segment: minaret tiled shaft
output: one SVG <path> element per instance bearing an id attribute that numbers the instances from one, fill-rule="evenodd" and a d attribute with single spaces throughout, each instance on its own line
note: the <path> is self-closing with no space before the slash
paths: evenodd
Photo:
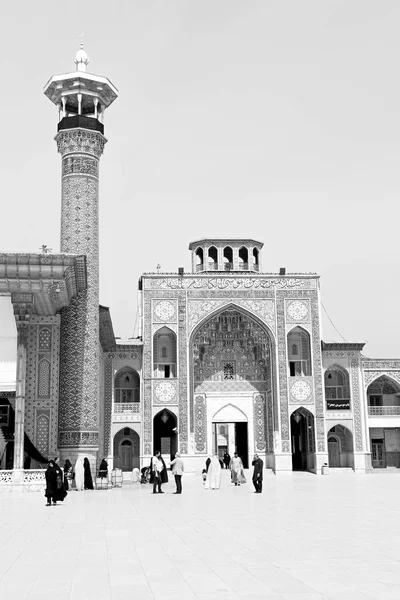
<path id="1" fill-rule="evenodd" d="M 80 128 L 59 131 L 55 139 L 62 159 L 61 252 L 86 255 L 87 267 L 87 290 L 80 293 L 62 313 L 61 328 L 60 396 L 59 411 L 59 447 L 72 447 L 76 448 L 89 447 L 96 450 L 98 443 L 99 399 L 99 189 L 99 160 L 106 140 L 101 133 Z"/>

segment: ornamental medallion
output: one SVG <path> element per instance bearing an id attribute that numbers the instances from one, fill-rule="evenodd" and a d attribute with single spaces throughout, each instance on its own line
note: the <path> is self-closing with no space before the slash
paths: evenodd
<path id="1" fill-rule="evenodd" d="M 155 390 L 155 395 L 157 399 L 163 402 L 169 402 L 175 397 L 176 393 L 175 388 L 173 384 L 169 382 L 161 382 L 156 385 Z"/>
<path id="2" fill-rule="evenodd" d="M 154 311 L 155 315 L 159 320 L 164 321 L 170 321 L 174 315 L 175 311 L 174 306 L 171 302 L 165 301 L 161 301 L 156 304 Z"/>
<path id="3" fill-rule="evenodd" d="M 287 309 L 287 313 L 289 317 L 295 321 L 301 321 L 307 317 L 308 313 L 308 308 L 306 304 L 300 301 L 294 301 L 289 304 Z"/>
<path id="4" fill-rule="evenodd" d="M 303 401 L 308 399 L 310 397 L 311 393 L 311 387 L 308 382 L 302 381 L 298 381 L 291 386 L 291 391 L 292 397 L 299 401 Z"/>

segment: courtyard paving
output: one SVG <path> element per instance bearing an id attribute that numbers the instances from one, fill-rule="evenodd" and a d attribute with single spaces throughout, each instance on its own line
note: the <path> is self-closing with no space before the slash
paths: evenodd
<path id="1" fill-rule="evenodd" d="M 47 508 L 42 493 L 4 494 L 0 496 L 0 598 L 17 600 L 21 598 L 71 600 L 99 599 L 230 600 L 248 599 L 355 600 L 400 599 L 400 478 L 396 475 L 367 475 L 339 474 L 319 477 L 306 473 L 265 476 L 263 494 L 254 494 L 251 483 L 236 488 L 230 484 L 228 472 L 224 472 L 220 491 L 204 490 L 200 476 L 187 474 L 183 479 L 183 495 L 173 495 L 173 482 L 164 485 L 165 495 L 151 495 L 151 485 L 127 484 L 121 489 L 79 492 L 71 491 L 63 504 Z"/>

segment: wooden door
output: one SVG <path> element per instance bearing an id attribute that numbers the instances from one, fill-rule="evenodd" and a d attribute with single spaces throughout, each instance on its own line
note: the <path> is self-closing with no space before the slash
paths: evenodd
<path id="1" fill-rule="evenodd" d="M 131 471 L 133 467 L 132 464 L 132 443 L 128 440 L 124 440 L 121 445 L 121 450 L 120 454 L 121 458 L 121 469 L 124 471 Z"/>
<path id="2" fill-rule="evenodd" d="M 339 443 L 337 439 L 332 437 L 328 439 L 328 451 L 329 463 L 329 467 L 334 468 L 336 468 L 340 466 L 340 456 Z"/>

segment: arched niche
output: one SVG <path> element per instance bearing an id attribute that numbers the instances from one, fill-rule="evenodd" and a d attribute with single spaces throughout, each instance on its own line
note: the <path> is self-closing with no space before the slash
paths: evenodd
<path id="1" fill-rule="evenodd" d="M 140 402 L 140 378 L 138 373 L 132 368 L 128 366 L 124 366 L 115 374 L 114 381 L 114 403 L 135 403 Z"/>
<path id="2" fill-rule="evenodd" d="M 301 327 L 298 326 L 289 331 L 287 337 L 288 359 L 289 376 L 311 376 L 312 372 L 311 365 L 311 346 L 309 333 Z"/>
<path id="3" fill-rule="evenodd" d="M 153 341 L 153 363 L 154 377 L 161 378 L 173 378 L 177 377 L 177 340 L 176 335 L 169 327 L 163 327 L 154 334 Z"/>

